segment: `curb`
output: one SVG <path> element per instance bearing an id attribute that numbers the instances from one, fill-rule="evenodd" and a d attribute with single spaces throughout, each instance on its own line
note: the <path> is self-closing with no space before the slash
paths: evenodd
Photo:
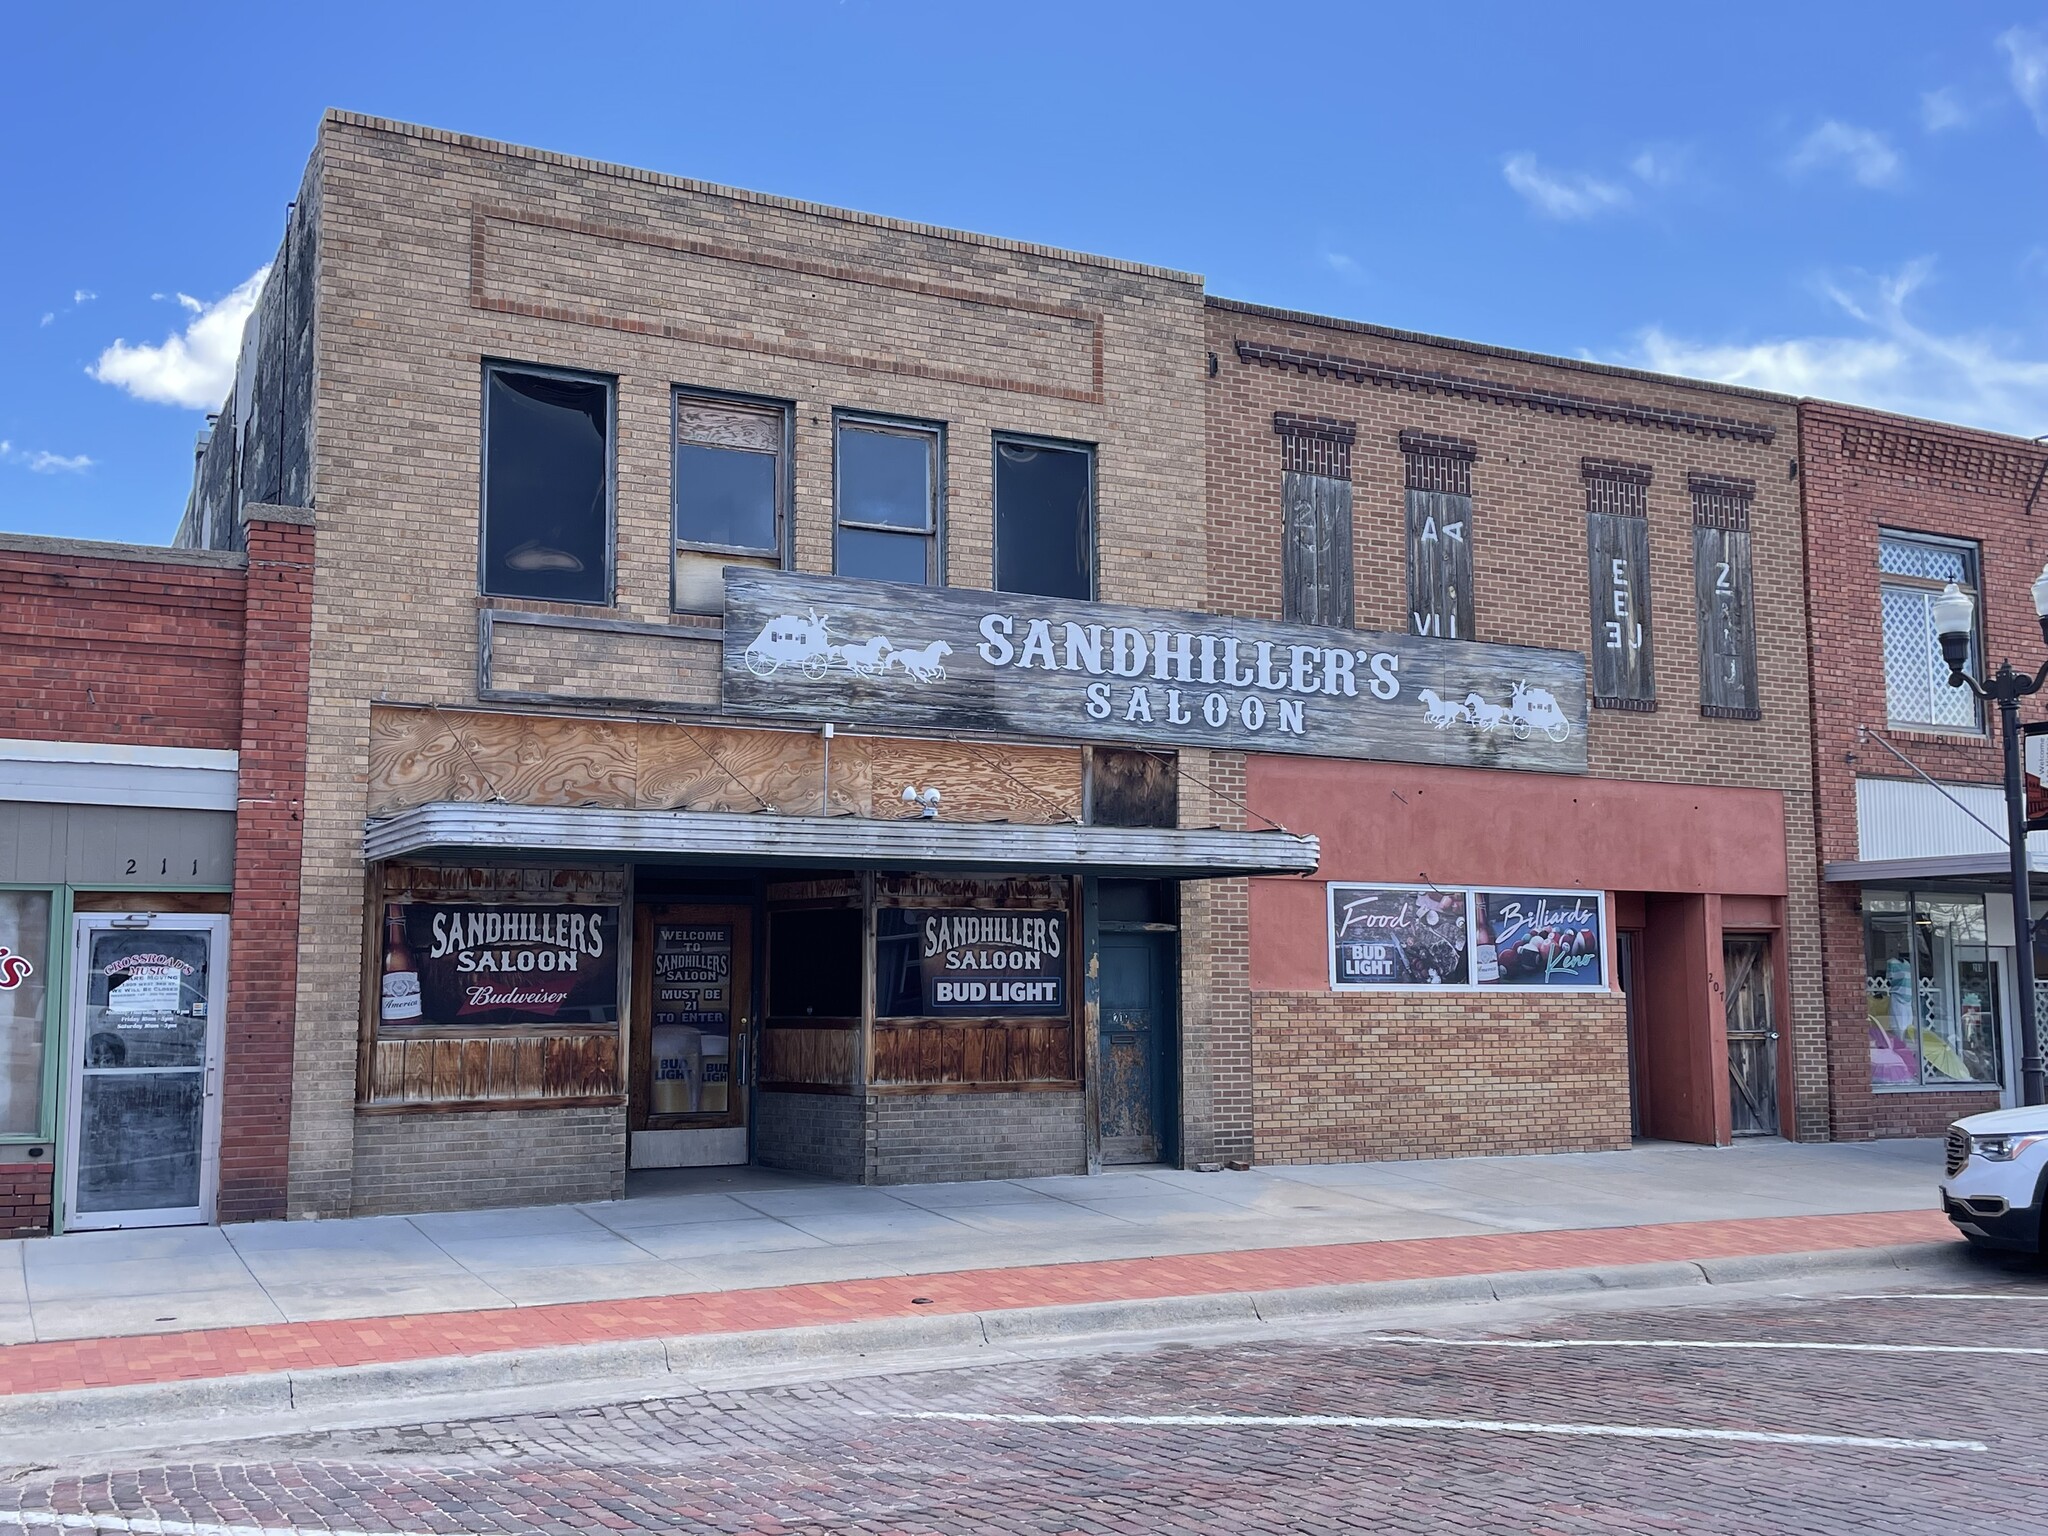
<path id="1" fill-rule="evenodd" d="M 1346 1319 L 1409 1307 L 1581 1296 L 1624 1291 L 1731 1285 L 1878 1269 L 1962 1268 L 1972 1261 L 1965 1244 L 1937 1242 L 1578 1269 L 1539 1270 L 1316 1286 L 1285 1290 L 1110 1301 L 984 1312 L 920 1315 L 749 1332 L 590 1343 L 396 1362 L 0 1396 L 0 1438 L 65 1431 L 107 1431 L 225 1419 L 260 1419 L 286 1430 L 294 1416 L 421 1400 L 467 1399 L 544 1386 L 613 1387 L 622 1398 L 688 1391 L 699 1373 L 812 1365 L 846 1366 L 868 1357 L 919 1352 L 950 1357 L 983 1350 L 1007 1354 L 1068 1342 L 1140 1341 L 1167 1334 Z"/>

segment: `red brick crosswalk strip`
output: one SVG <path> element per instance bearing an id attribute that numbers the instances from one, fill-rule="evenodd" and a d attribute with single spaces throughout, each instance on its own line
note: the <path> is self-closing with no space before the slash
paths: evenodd
<path id="1" fill-rule="evenodd" d="M 1953 1235 L 1948 1222 L 1935 1211 L 1913 1211 L 1822 1217 L 1787 1217 L 1322 1245 L 990 1269 L 611 1300 L 206 1329 L 171 1333 L 39 1342 L 0 1347 L 0 1395 L 398 1362 L 597 1342 L 730 1333 L 939 1313 L 968 1313 L 1076 1303 L 1273 1291 L 1325 1285 L 1861 1248 L 1939 1240 Z"/>

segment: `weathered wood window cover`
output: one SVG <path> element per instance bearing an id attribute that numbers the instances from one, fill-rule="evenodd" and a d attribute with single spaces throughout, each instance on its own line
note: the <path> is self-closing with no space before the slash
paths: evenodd
<path id="1" fill-rule="evenodd" d="M 1656 709 L 1647 508 L 1651 466 L 1589 457 L 1581 461 L 1587 501 L 1592 690 L 1596 707 L 1648 712 Z"/>
<path id="2" fill-rule="evenodd" d="M 1478 457 L 1475 445 L 1465 440 L 1411 429 L 1400 434 L 1406 486 L 1408 584 L 1412 630 L 1417 636 L 1467 641 L 1474 635 L 1471 465 Z"/>
<path id="3" fill-rule="evenodd" d="M 729 714 L 934 731 L 1098 741 L 1149 747 L 1179 745 L 1566 772 L 1585 772 L 1585 660 L 1582 653 L 1280 624 L 1227 616 L 1077 603 L 951 588 L 925 590 L 814 575 L 728 570 L 721 700 Z"/>
<path id="4" fill-rule="evenodd" d="M 1354 623 L 1352 447 L 1356 438 L 1356 423 L 1279 411 L 1274 417 L 1274 429 L 1282 441 L 1283 563 L 1283 614 L 1288 622 L 1349 628 Z"/>
<path id="5" fill-rule="evenodd" d="M 1750 519 L 1755 482 L 1734 477 L 1694 473 L 1688 477 L 1694 512 L 1694 546 L 1702 715 L 1711 718 L 1760 719 L 1755 646 Z"/>

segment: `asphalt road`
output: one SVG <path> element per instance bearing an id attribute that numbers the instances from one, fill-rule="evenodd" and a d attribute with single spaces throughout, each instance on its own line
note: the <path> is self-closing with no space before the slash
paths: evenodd
<path id="1" fill-rule="evenodd" d="M 931 1533 L 1630 1532 L 1755 1533 L 2048 1532 L 2048 1274 L 1989 1271 L 1968 1292 L 1901 1281 L 1886 1293 L 1559 1316 L 1483 1334 L 1484 1317 L 1421 1339 L 1358 1332 L 1252 1344 L 1192 1346 L 708 1394 L 647 1403 L 241 1442 L 150 1464 L 19 1471 L 0 1486 L 0 1531 L 62 1529 L 220 1536 L 219 1525 L 269 1532 L 555 1532 Z"/>

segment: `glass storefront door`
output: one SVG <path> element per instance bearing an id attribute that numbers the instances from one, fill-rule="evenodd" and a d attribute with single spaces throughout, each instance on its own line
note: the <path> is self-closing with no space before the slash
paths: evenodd
<path id="1" fill-rule="evenodd" d="M 66 1225 L 73 1229 L 204 1223 L 212 1218 L 219 1125 L 219 1062 L 225 973 L 226 917 L 189 915 L 93 914 L 75 917 L 65 1178 Z"/>

